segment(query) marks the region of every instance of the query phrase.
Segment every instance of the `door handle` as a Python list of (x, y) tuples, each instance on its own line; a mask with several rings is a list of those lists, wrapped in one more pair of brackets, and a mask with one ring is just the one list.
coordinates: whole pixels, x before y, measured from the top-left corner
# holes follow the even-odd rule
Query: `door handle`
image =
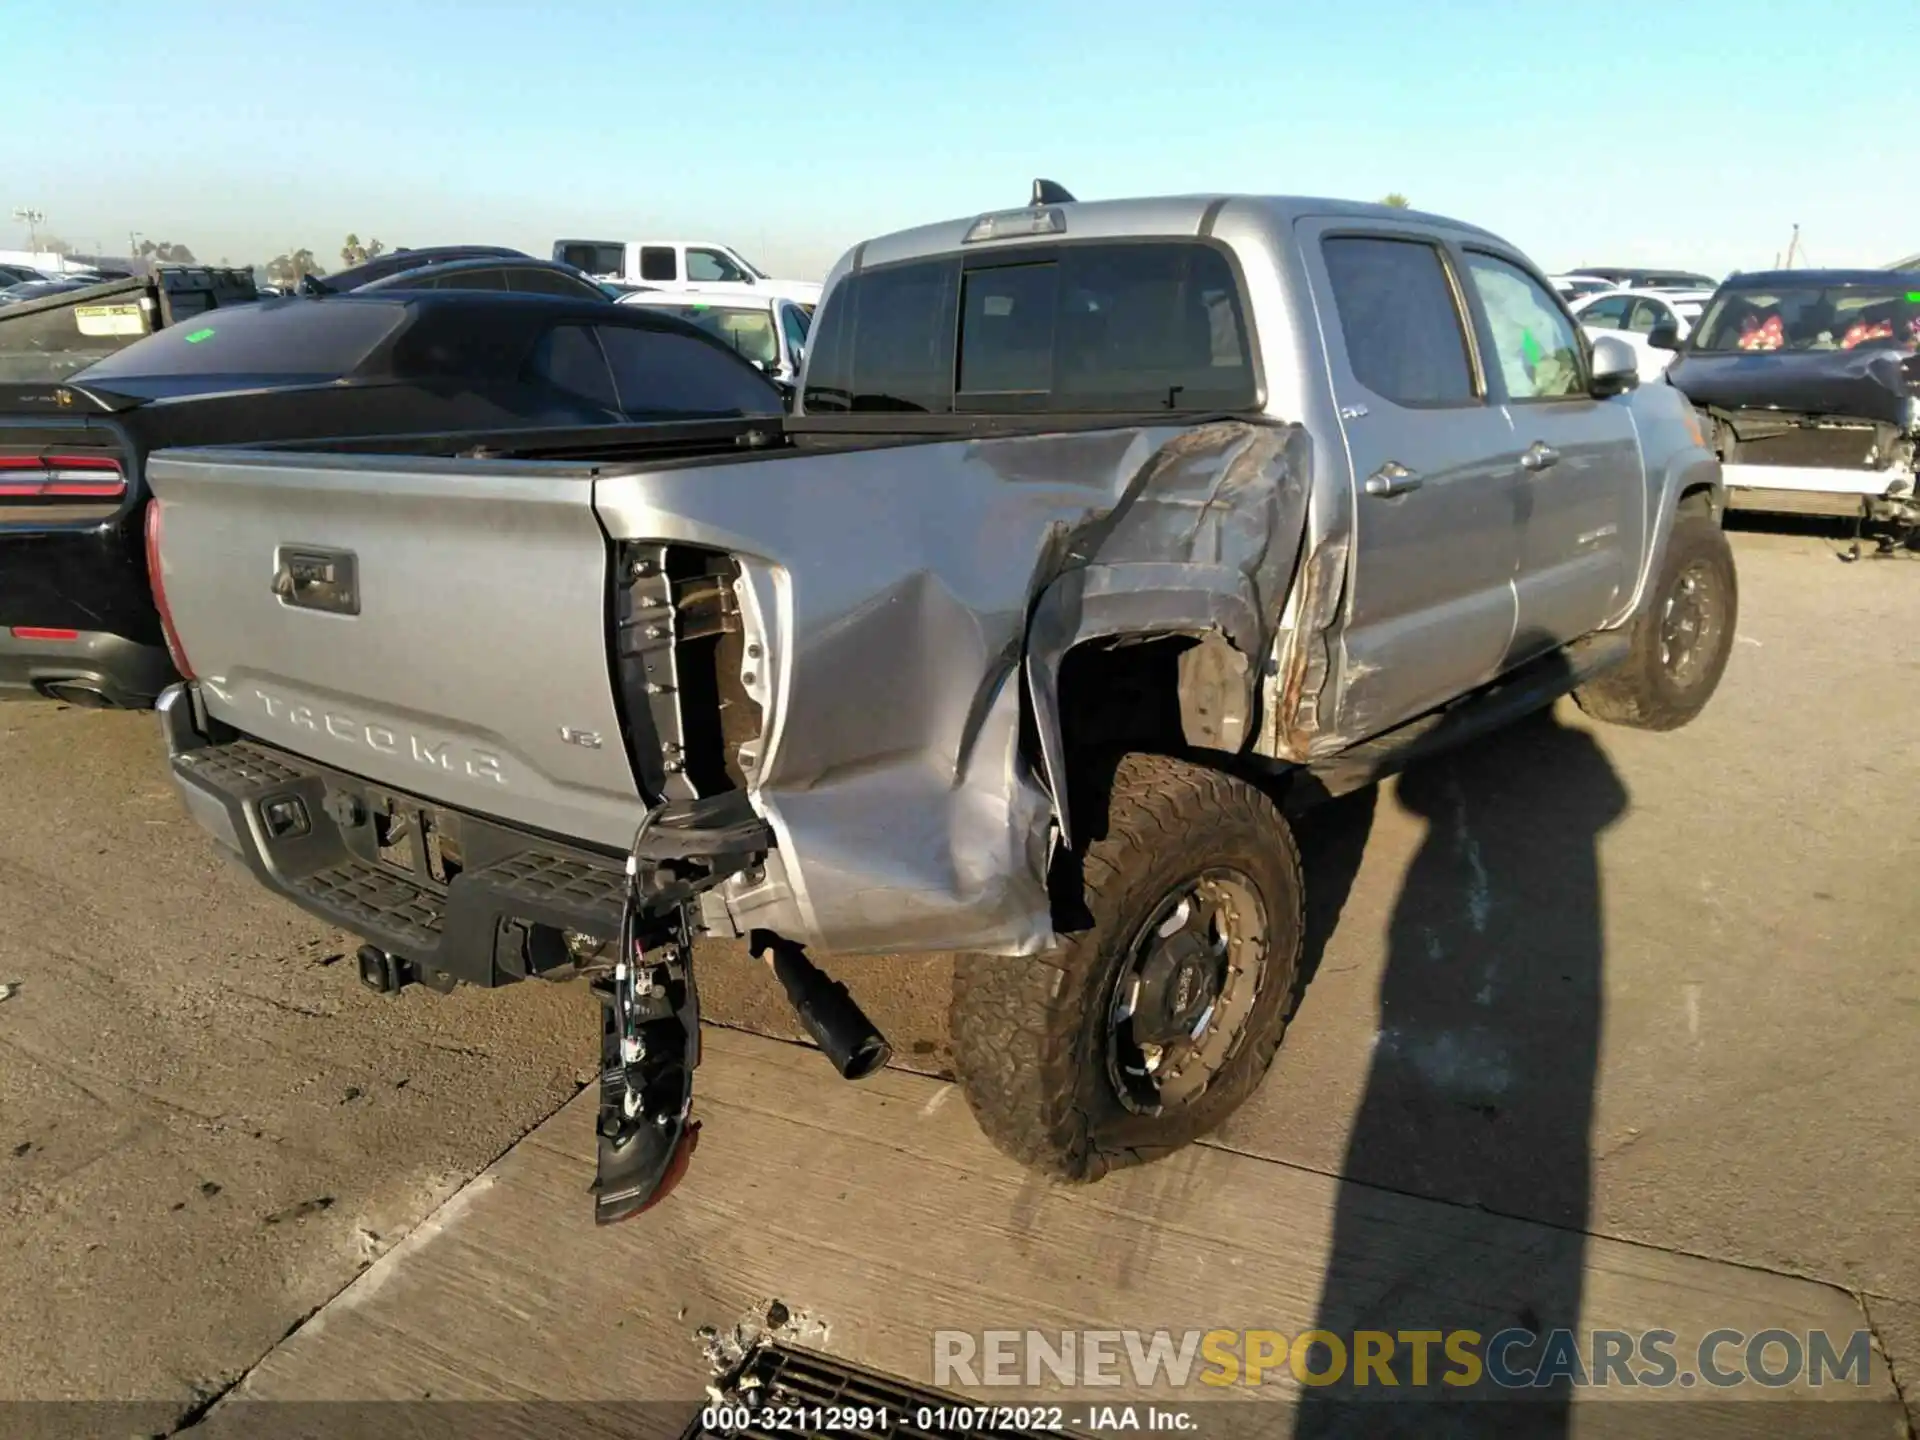
[(1561, 457), (1558, 451), (1540, 441), (1536, 441), (1521, 455), (1521, 464), (1524, 469), (1534, 472), (1544, 471), (1557, 463)]
[(1367, 495), (1377, 497), (1391, 497), (1403, 494), (1419, 488), (1423, 482), (1419, 475), (1396, 462), (1388, 461), (1364, 481), (1363, 489)]

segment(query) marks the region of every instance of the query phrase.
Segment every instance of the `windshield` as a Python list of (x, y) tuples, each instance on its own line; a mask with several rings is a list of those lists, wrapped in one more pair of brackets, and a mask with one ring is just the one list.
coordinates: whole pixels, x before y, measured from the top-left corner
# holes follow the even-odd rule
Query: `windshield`
[(765, 272), (739, 252), (734, 250), (729, 250), (729, 254), (750, 273), (757, 278), (763, 280), (770, 278)]
[(778, 342), (771, 309), (698, 305), (652, 306), (696, 326), (726, 343), (744, 358), (756, 364), (772, 363), (779, 359)]
[(1872, 285), (1826, 286), (1813, 284), (1761, 290), (1726, 291), (1713, 301), (1694, 338), (1693, 350), (1718, 353), (1849, 350), (1859, 348), (1914, 348), (1920, 341), (1920, 292)]

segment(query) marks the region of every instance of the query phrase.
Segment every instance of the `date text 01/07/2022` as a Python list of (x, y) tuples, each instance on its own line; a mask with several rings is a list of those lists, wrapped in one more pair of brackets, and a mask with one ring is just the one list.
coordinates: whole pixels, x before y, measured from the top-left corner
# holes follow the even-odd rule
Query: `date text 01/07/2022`
[[(1194, 1431), (1197, 1422), (1189, 1412), (1175, 1407), (1122, 1404), (1089, 1407), (1084, 1414), (1069, 1414), (1063, 1406), (919, 1406), (911, 1417), (915, 1428), (936, 1433), (1023, 1436), (1086, 1430), (1099, 1434), (1139, 1431), (1177, 1433)], [(890, 1433), (895, 1417), (883, 1406), (789, 1405), (760, 1406), (739, 1404), (708, 1407), (702, 1414), (702, 1433), (722, 1435), (750, 1430), (821, 1434), (848, 1433)], [(896, 1418), (903, 1423), (909, 1418), (904, 1413)]]

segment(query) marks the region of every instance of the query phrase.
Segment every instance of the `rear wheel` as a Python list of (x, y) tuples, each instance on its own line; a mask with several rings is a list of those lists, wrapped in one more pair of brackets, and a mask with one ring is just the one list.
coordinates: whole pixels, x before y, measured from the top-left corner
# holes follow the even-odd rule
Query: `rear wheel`
[(964, 957), (956, 967), (951, 1023), (956, 1067), (973, 1114), (997, 1148), (1033, 1168), (1069, 1181), (1095, 1180), (1113, 1167), (1161, 1157), (1221, 1124), (1260, 1083), (1280, 1042), (1295, 998), (1303, 927), (1303, 889), (1297, 849), (1285, 820), (1263, 793), (1240, 779), (1171, 757), (1135, 754), (1121, 758), (1112, 781), (1105, 834), (1084, 847), (1081, 898), (1092, 924), (1050, 955), (1028, 958)]
[(1714, 694), (1732, 650), (1738, 617), (1738, 588), (1733, 556), (1723, 529), (1710, 513), (1686, 513), (1677, 519), (1659, 575), (1632, 627), (1629, 654), (1622, 664), (1574, 691), (1580, 707), (1600, 720), (1651, 730), (1674, 730), (1695, 718)]

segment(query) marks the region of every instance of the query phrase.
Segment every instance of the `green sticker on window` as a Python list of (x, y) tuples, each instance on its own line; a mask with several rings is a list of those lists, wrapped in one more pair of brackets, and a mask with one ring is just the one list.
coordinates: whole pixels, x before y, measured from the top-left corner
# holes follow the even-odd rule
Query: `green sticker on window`
[(1531, 329), (1523, 329), (1521, 350), (1524, 358), (1531, 365), (1537, 365), (1543, 357), (1543, 353)]
[(196, 344), (212, 337), (215, 333), (213, 328), (207, 327), (184, 336), (186, 343)]
[(1906, 298), (1909, 303), (1920, 304), (1920, 291), (1911, 291), (1907, 293)]

